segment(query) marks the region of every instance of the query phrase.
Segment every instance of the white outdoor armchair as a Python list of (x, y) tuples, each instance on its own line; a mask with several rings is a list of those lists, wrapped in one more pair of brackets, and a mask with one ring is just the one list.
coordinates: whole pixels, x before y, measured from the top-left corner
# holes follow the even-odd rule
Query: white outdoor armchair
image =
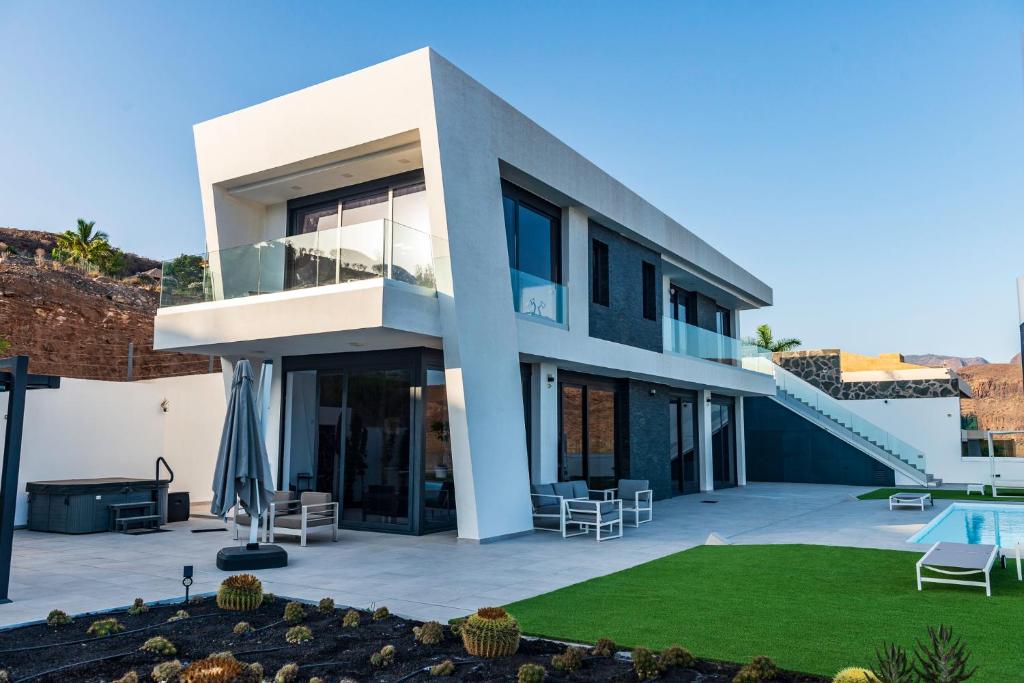
[(622, 503), (623, 513), (632, 514), (634, 521), (633, 526), (638, 528), (641, 523), (651, 522), (653, 518), (653, 491), (649, 488), (649, 480), (628, 480), (624, 479), (618, 481), (618, 488), (605, 489), (601, 491), (605, 500), (621, 499)]
[(300, 499), (271, 503), (269, 518), (269, 542), (273, 543), (276, 535), (291, 535), (300, 537), (300, 546), (306, 546), (308, 532), (312, 529), (330, 527), (333, 541), (338, 541), (339, 504), (331, 501), (331, 493), (307, 492), (300, 493)]
[[(623, 537), (623, 500), (604, 500), (568, 499), (563, 501), (564, 519), (562, 531), (563, 538), (587, 534), (593, 529), (595, 536), (597, 542)], [(570, 533), (569, 527), (577, 527), (578, 531)]]

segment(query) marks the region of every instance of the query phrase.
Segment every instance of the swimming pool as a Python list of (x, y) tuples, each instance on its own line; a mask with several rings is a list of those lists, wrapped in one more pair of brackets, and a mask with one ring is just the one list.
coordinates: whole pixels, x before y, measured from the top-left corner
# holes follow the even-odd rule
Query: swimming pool
[(1024, 505), (994, 504), (954, 503), (907, 541), (912, 543), (931, 544), (941, 541), (977, 544), (991, 544), (1006, 547), (1011, 547), (1024, 542)]

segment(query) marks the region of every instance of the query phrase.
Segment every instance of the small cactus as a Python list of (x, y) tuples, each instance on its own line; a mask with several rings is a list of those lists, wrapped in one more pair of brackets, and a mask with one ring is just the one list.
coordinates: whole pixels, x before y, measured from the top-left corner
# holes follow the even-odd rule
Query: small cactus
[(191, 618), (188, 612), (184, 610), (177, 610), (175, 614), (168, 618), (167, 621), (168, 623), (187, 619)]
[(343, 617), (342, 622), (343, 627), (348, 628), (355, 628), (359, 626), (361, 622), (360, 613), (353, 609), (349, 609)]
[(236, 611), (249, 611), (257, 609), (263, 602), (264, 598), (262, 584), (258, 578), (250, 574), (240, 574), (227, 577), (221, 584), (218, 590), (216, 600), (218, 606), (222, 609)]
[(385, 606), (380, 607), (375, 609), (372, 614), (373, 621), (380, 621), (388, 618), (390, 615), (389, 609)]
[(276, 603), (276, 598), (275, 594), (271, 593), (264, 593), (262, 599), (262, 605), (268, 605)]
[(461, 625), (460, 631), (465, 649), (470, 655), (491, 658), (510, 656), (516, 653), (519, 647), (521, 632), (517, 621), (502, 608), (481, 608)]
[(304, 606), (300, 603), (296, 602), (290, 602), (286, 604), (283, 615), (284, 621), (291, 624), (295, 624), (299, 623), (305, 619), (306, 614)]
[(370, 659), (370, 665), (374, 668), (383, 668), (389, 666), (394, 662), (395, 654), (395, 647), (389, 644), (382, 647), (380, 651), (373, 654)]
[(879, 679), (868, 669), (856, 667), (849, 667), (841, 670), (834, 677), (832, 683), (879, 683)]
[(333, 599), (329, 597), (325, 597), (320, 600), (317, 608), (319, 613), (328, 615), (334, 612), (335, 608), (335, 603)]
[(125, 628), (116, 618), (105, 618), (93, 622), (87, 630), (87, 635), (94, 635), (98, 637), (105, 637), (114, 633), (124, 632)]
[(454, 674), (456, 667), (453, 661), (449, 659), (445, 659), (445, 660), (436, 665), (432, 666), (429, 671), (429, 676), (450, 676)]
[(47, 625), (57, 627), (67, 625), (72, 623), (72, 619), (63, 610), (55, 609), (50, 611), (46, 620)]
[(757, 656), (752, 659), (750, 663), (744, 665), (737, 673), (733, 679), (733, 683), (759, 683), (774, 680), (778, 674), (778, 669), (774, 662), (769, 658), (764, 656)]
[(686, 668), (694, 665), (695, 659), (691, 652), (684, 648), (678, 645), (672, 645), (662, 651), (659, 657), (659, 668), (663, 671), (673, 668)]
[(430, 621), (412, 629), (413, 631), (415, 640), (424, 645), (435, 645), (442, 642), (444, 637), (443, 628), (439, 622), (434, 621)]
[(183, 669), (178, 676), (181, 683), (226, 683), (237, 680), (243, 672), (244, 668), (235, 658), (217, 655), (212, 655), (193, 662)]
[(139, 678), (137, 674), (134, 670), (130, 670), (120, 678), (114, 679), (113, 683), (139, 683)]
[(601, 657), (612, 657), (617, 650), (617, 646), (615, 642), (608, 638), (600, 638), (595, 644), (590, 653), (591, 655)]
[(298, 665), (294, 663), (289, 663), (281, 667), (276, 673), (273, 680), (274, 683), (292, 683), (298, 679)]
[(635, 648), (632, 653), (632, 658), (635, 672), (639, 680), (643, 681), (656, 679), (660, 674), (660, 670), (658, 666), (658, 658), (651, 650), (644, 648)]
[(154, 636), (145, 641), (139, 649), (143, 651), (161, 656), (171, 656), (177, 653), (176, 647), (166, 638), (162, 636)]
[(311, 631), (308, 627), (301, 625), (290, 627), (287, 631), (285, 637), (286, 642), (295, 645), (304, 643), (312, 640), (313, 636)]
[(130, 616), (135, 616), (149, 611), (149, 606), (144, 602), (143, 598), (139, 597), (134, 600), (132, 605), (127, 610), (127, 614)]
[(240, 621), (234, 626), (232, 630), (233, 634), (243, 636), (248, 635), (254, 632), (254, 629), (249, 622), (244, 621)]
[(559, 671), (568, 672), (574, 671), (578, 669), (582, 666), (583, 658), (585, 651), (583, 648), (569, 646), (563, 654), (557, 654), (552, 656), (551, 661), (553, 668)]
[(180, 661), (175, 659), (157, 664), (153, 669), (151, 673), (152, 680), (156, 683), (165, 683), (176, 679), (183, 667)]
[(205, 603), (206, 599), (202, 596), (194, 596), (189, 599), (188, 604), (193, 605), (200, 605)]
[(237, 683), (264, 683), (264, 670), (261, 664), (257, 662), (253, 662), (246, 666), (237, 680)]
[(519, 667), (517, 674), (517, 683), (543, 683), (546, 676), (546, 671), (542, 665), (530, 663), (525, 663)]

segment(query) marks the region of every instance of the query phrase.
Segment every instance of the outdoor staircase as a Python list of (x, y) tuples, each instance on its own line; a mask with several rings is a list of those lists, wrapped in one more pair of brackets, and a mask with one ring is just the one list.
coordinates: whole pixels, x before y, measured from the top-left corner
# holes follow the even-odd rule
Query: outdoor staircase
[(863, 417), (849, 410), (839, 401), (813, 385), (776, 365), (772, 368), (776, 383), (776, 395), (772, 398), (778, 403), (829, 433), (895, 471), (924, 486), (938, 486), (942, 481), (927, 472), (924, 453), (889, 433)]
[(130, 502), (109, 505), (108, 509), (110, 513), (112, 530), (121, 533), (131, 535), (140, 535), (160, 532), (166, 530), (161, 529), (160, 494), (160, 469), (162, 464), (166, 469), (170, 478), (165, 482), (169, 485), (174, 480), (174, 473), (165, 459), (161, 456), (156, 459), (155, 466), (155, 474), (153, 486), (153, 500)]

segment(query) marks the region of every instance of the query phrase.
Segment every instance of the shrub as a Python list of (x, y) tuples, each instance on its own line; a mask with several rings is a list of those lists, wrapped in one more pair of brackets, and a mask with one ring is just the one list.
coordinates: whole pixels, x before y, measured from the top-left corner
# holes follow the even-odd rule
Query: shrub
[(640, 681), (657, 679), (660, 673), (657, 657), (651, 650), (644, 648), (637, 648), (632, 651), (632, 656), (634, 671)]
[(415, 640), (425, 645), (435, 645), (443, 641), (444, 635), (443, 628), (440, 623), (433, 621), (429, 621), (420, 626), (413, 628)]
[(916, 676), (911, 665), (906, 651), (894, 642), (883, 647), (881, 651), (876, 650), (876, 665), (873, 671), (874, 675), (883, 683), (915, 683)]
[(98, 637), (105, 637), (111, 634), (124, 631), (125, 627), (115, 618), (105, 618), (93, 622), (87, 630), (87, 635), (94, 635)]
[(262, 604), (268, 605), (276, 603), (276, 596), (272, 593), (263, 593)]
[(205, 658), (194, 661), (182, 670), (179, 675), (180, 683), (231, 683), (241, 676), (243, 672), (243, 665), (233, 657), (217, 655), (212, 655)]
[(137, 674), (134, 670), (130, 670), (122, 676), (120, 678), (114, 679), (113, 683), (139, 683), (139, 678)]
[(324, 614), (331, 614), (335, 609), (335, 603), (333, 599), (329, 597), (325, 597), (320, 600), (317, 608), (319, 613)]
[(184, 610), (178, 610), (175, 614), (168, 618), (166, 622), (173, 622), (187, 619), (191, 618), (188, 612)]
[(283, 618), (285, 622), (293, 624), (300, 623), (305, 618), (306, 614), (304, 606), (300, 603), (296, 602), (290, 602), (286, 604), (283, 615)]
[(918, 676), (929, 683), (960, 683), (971, 678), (977, 670), (977, 666), (968, 670), (970, 655), (960, 637), (954, 640), (951, 627), (941, 626), (937, 630), (929, 626), (928, 631), (930, 643), (925, 644), (918, 640), (915, 654), (917, 661), (914, 668)]
[(235, 683), (264, 683), (264, 670), (261, 664), (257, 662), (254, 662), (247, 665)]
[(768, 681), (775, 680), (778, 674), (778, 670), (775, 664), (770, 658), (763, 656), (757, 656), (741, 668), (733, 679), (733, 683), (759, 683), (762, 681)]
[(449, 659), (446, 659), (438, 664), (431, 667), (429, 672), (430, 676), (450, 676), (454, 674), (456, 667), (453, 661)]
[(878, 683), (878, 679), (870, 670), (856, 667), (849, 667), (841, 670), (834, 676), (832, 683)]
[(309, 641), (313, 638), (311, 630), (307, 627), (302, 625), (297, 625), (288, 629), (285, 636), (287, 642), (294, 645), (301, 644)]
[(538, 664), (526, 663), (519, 667), (517, 675), (517, 683), (541, 683), (544, 681), (546, 674), (544, 667)]
[(244, 621), (240, 621), (234, 626), (232, 630), (233, 634), (238, 635), (248, 635), (254, 632), (254, 629), (249, 622)]
[(614, 655), (617, 650), (617, 646), (615, 642), (608, 638), (600, 638), (591, 650), (591, 655), (602, 657), (610, 657)]
[(73, 620), (63, 611), (55, 608), (54, 610), (50, 611), (46, 620), (47, 625), (57, 627), (71, 624)]
[(251, 574), (240, 574), (226, 577), (218, 589), (216, 599), (217, 605), (222, 609), (234, 611), (249, 611), (257, 609), (263, 602), (264, 598), (261, 581)]
[(157, 683), (166, 683), (164, 682), (175, 680), (178, 675), (181, 671), (183, 667), (180, 661), (175, 659), (157, 664), (153, 669), (151, 673), (151, 678)]
[(568, 672), (577, 670), (582, 666), (585, 650), (582, 648), (569, 646), (564, 653), (553, 655), (551, 659), (552, 666), (559, 671)]
[(154, 636), (145, 641), (139, 649), (146, 652), (162, 656), (171, 656), (177, 653), (176, 647), (166, 638), (162, 636)]
[(143, 598), (139, 597), (134, 600), (133, 605), (128, 608), (127, 613), (130, 616), (135, 616), (149, 611), (149, 606), (145, 604)]
[(390, 615), (389, 609), (385, 606), (381, 606), (373, 611), (372, 616), (374, 621), (380, 621), (388, 618)]
[(519, 647), (521, 632), (517, 621), (502, 608), (481, 608), (462, 623), (460, 631), (465, 649), (470, 655), (490, 658), (510, 656), (516, 653)]
[(659, 668), (663, 671), (673, 668), (686, 668), (694, 665), (695, 659), (691, 652), (684, 648), (678, 645), (671, 645), (660, 653), (659, 660)]
[(382, 647), (380, 651), (373, 654), (370, 659), (370, 665), (375, 668), (381, 668), (389, 666), (394, 662), (395, 654), (395, 647), (389, 644)]
[(348, 628), (354, 628), (359, 626), (361, 622), (361, 618), (359, 612), (353, 609), (349, 609), (345, 614), (342, 620), (343, 627)]
[(292, 683), (297, 680), (298, 674), (298, 665), (294, 663), (289, 663), (281, 667), (276, 673), (273, 679), (274, 683)]

